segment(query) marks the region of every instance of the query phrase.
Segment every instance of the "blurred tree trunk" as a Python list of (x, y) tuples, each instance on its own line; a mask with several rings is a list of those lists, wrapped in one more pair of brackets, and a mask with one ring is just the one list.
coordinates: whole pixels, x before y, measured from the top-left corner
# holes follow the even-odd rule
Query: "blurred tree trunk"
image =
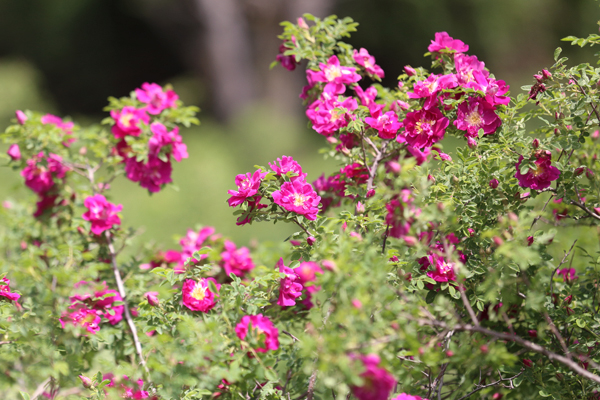
[(305, 75), (298, 71), (290, 72), (280, 67), (269, 70), (269, 65), (276, 57), (280, 43), (276, 36), (283, 32), (279, 22), (286, 20), (294, 21), (304, 13), (310, 13), (321, 18), (330, 13), (336, 0), (182, 0), (178, 1), (158, 0), (137, 0), (136, 4), (144, 10), (146, 18), (174, 45), (178, 48), (183, 60), (208, 87), (210, 104), (205, 105), (219, 120), (228, 121), (254, 101), (267, 102), (276, 112), (288, 115), (301, 113), (298, 96), (305, 81)]

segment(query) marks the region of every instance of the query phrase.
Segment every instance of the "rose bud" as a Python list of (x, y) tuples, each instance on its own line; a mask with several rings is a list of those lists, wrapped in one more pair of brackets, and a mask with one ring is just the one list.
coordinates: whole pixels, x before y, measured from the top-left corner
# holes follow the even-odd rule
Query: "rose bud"
[(17, 161), (21, 159), (21, 154), (19, 146), (16, 144), (12, 144), (9, 148), (7, 152), (12, 161)]
[(498, 187), (499, 183), (499, 181), (498, 180), (494, 178), (489, 181), (489, 187), (493, 189), (496, 189)]
[(538, 337), (537, 332), (536, 330), (529, 330), (528, 332), (529, 336), (533, 338), (537, 338)]
[(584, 172), (585, 168), (583, 167), (580, 167), (576, 168), (574, 172), (574, 176), (579, 176)]
[(532, 143), (532, 147), (535, 149), (537, 149), (538, 148), (540, 144), (539, 139), (535, 138)]
[(530, 368), (533, 366), (533, 361), (530, 359), (523, 359), (522, 361), (525, 367)]
[(483, 354), (487, 354), (489, 350), (489, 347), (486, 345), (482, 345), (481, 347), (480, 345), (480, 350)]
[(594, 173), (591, 169), (587, 168), (586, 171), (586, 177), (591, 180), (593, 179), (595, 174)]
[(528, 236), (527, 238), (527, 242), (528, 246), (531, 246), (532, 245), (534, 241), (534, 237), (532, 236)]
[(356, 206), (356, 213), (359, 214), (363, 214), (365, 212), (365, 208), (364, 204), (363, 204), (359, 201)]
[(311, 246), (316, 242), (316, 238), (312, 236), (311, 236), (307, 238), (307, 243)]
[(545, 79), (549, 79), (553, 76), (552, 75), (548, 70), (543, 69), (542, 72), (543, 78)]
[(412, 76), (416, 74), (416, 72), (413, 67), (408, 66), (404, 66), (404, 70), (405, 72), (408, 76)]
[(494, 243), (498, 246), (499, 246), (503, 245), (504, 241), (500, 237), (496, 236), (494, 236), (493, 239)]
[(151, 306), (155, 307), (159, 305), (158, 292), (147, 292), (145, 295), (146, 298), (150, 306)]
[(492, 397), (493, 400), (497, 400), (502, 398), (503, 396), (503, 394), (499, 393), (494, 393)]
[(81, 375), (77, 376), (81, 379), (82, 383), (82, 385), (86, 388), (91, 388), (93, 384), (92, 380), (89, 378), (85, 376)]
[(404, 236), (403, 238), (407, 246), (412, 247), (416, 245), (417, 243), (417, 239), (413, 236)]

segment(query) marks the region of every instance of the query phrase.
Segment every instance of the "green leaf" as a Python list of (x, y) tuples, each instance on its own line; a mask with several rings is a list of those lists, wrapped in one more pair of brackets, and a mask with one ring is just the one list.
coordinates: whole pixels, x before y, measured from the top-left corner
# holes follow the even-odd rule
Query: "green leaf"
[(539, 392), (540, 396), (545, 397), (549, 397), (552, 395), (547, 393), (543, 390), (540, 390)]
[(30, 400), (30, 395), (24, 392), (19, 392), (21, 396), (23, 399), (24, 400)]
[(554, 60), (557, 61), (562, 51), (562, 48), (558, 47), (558, 49), (557, 47), (554, 53)]
[(577, 325), (581, 328), (585, 328), (586, 324), (586, 322), (585, 321), (581, 319), (577, 319), (576, 322)]

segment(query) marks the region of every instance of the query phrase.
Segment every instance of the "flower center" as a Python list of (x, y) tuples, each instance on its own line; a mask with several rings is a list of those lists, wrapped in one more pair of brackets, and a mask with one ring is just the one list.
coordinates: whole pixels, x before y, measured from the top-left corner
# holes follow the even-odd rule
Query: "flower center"
[(191, 294), (191, 296), (197, 300), (202, 301), (206, 296), (206, 288), (204, 287), (199, 283), (197, 283), (193, 290)]
[(482, 120), (481, 116), (477, 110), (478, 109), (474, 109), (470, 114), (469, 113), (465, 119), (469, 125), (478, 127), (482, 125)]
[(342, 76), (342, 72), (340, 67), (336, 66), (330, 66), (324, 69), (326, 70), (324, 71), (326, 78), (328, 81), (332, 81), (336, 79), (337, 78)]
[(294, 201), (293, 203), (295, 207), (303, 206), (305, 202), (307, 199), (307, 197), (299, 193), (295, 193), (294, 196)]
[(373, 66), (373, 65), (368, 58), (364, 58), (364, 67), (367, 68), (372, 68)]
[(425, 133), (429, 135), (432, 133), (431, 121), (422, 120), (424, 121), (420, 121), (416, 122), (415, 127), (415, 131), (419, 134)]
[(541, 164), (538, 164), (535, 170), (533, 170), (533, 174), (534, 176), (538, 176), (544, 173), (545, 171), (545, 170)]
[(125, 127), (127, 128), (131, 127), (132, 124), (133, 114), (125, 114), (120, 116), (120, 123)]

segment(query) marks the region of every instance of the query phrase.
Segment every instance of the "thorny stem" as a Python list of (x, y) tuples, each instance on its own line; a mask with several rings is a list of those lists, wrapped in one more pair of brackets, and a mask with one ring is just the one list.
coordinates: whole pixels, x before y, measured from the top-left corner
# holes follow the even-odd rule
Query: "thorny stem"
[[(580, 366), (578, 363), (568, 358), (553, 352), (537, 344), (524, 339), (520, 337), (508, 333), (498, 332), (485, 328), (468, 324), (458, 324), (451, 326), (442, 321), (427, 319), (413, 319), (420, 325), (432, 326), (450, 330), (472, 332), (476, 332), (502, 340), (513, 341), (525, 348), (531, 351), (545, 355), (548, 359), (557, 361), (564, 365), (581, 376), (599, 384), (600, 382), (600, 376), (596, 375)], [(409, 315), (407, 318), (412, 319)]]
[(128, 305), (126, 292), (119, 268), (116, 261), (116, 255), (110, 234), (106, 230), (105, 235), (111, 257), (111, 262), (119, 294), (121, 296), (123, 303), (125, 318), (130, 329), (139, 361), (139, 362), (143, 367), (150, 381), (150, 371), (143, 356), (143, 352), (136, 328)]
[(577, 238), (573, 243), (568, 252), (566, 253), (556, 269), (554, 269), (551, 275), (550, 280), (551, 301), (553, 301), (553, 279), (555, 274), (566, 261), (566, 260), (573, 249), (577, 241)]
[(509, 381), (511, 385), (507, 387), (512, 390), (514, 387), (512, 383), (512, 381), (524, 373), (524, 367), (519, 373), (511, 377), (507, 378), (502, 378), (502, 377), (499, 371), (500, 377), (500, 379), (494, 382), (490, 383), (486, 385), (482, 385), (478, 384), (479, 385), (475, 389), (464, 396), (459, 398), (458, 400), (462, 400), (467, 398), (474, 394), (475, 393), (483, 389), (501, 384), (504, 381)]

